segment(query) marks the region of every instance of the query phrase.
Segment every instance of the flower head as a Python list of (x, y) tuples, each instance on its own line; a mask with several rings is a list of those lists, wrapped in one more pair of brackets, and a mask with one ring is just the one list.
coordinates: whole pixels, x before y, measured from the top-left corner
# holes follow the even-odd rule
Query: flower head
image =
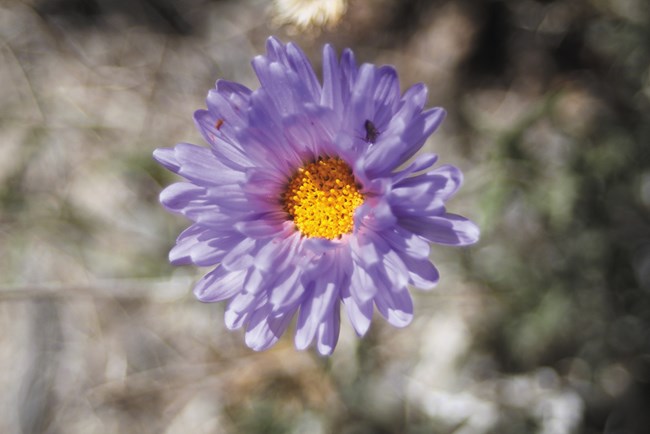
[(345, 50), (339, 60), (330, 45), (323, 49), (323, 79), (321, 85), (305, 55), (296, 45), (269, 38), (266, 55), (255, 57), (252, 63), (261, 85), (256, 91), (222, 79), (207, 95), (207, 110), (198, 110), (193, 117), (209, 148), (185, 143), (153, 152), (157, 162), (188, 180), (170, 185), (160, 195), (161, 203), (170, 211), (184, 215), (193, 223), (181, 233), (169, 256), (174, 265), (216, 266), (193, 288), (197, 299), (206, 302), (229, 300), (224, 318), (228, 329), (246, 328), (245, 343), (256, 351), (275, 344), (297, 312), (295, 346), (303, 350), (315, 341), (320, 354), (331, 354), (339, 336), (340, 303), (359, 336), (367, 332), (375, 307), (394, 327), (409, 325), (414, 312), (408, 285), (428, 290), (438, 282), (438, 272), (429, 259), (430, 243), (460, 246), (478, 241), (479, 228), (464, 217), (446, 212), (445, 203), (459, 188), (463, 177), (457, 168), (447, 165), (432, 168), (438, 157), (426, 153), (412, 158), (445, 117), (442, 108), (424, 109), (427, 88), (419, 83), (401, 94), (396, 71), (391, 66), (357, 65), (351, 50)]
[(294, 26), (300, 30), (306, 30), (312, 28), (331, 27), (337, 23), (345, 12), (347, 8), (347, 0), (275, 0), (274, 5), (275, 21), (280, 24), (289, 24)]

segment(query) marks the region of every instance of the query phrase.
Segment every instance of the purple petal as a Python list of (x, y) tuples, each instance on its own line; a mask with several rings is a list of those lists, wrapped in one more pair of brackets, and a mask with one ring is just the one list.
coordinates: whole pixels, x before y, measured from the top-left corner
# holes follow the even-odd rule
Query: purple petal
[(237, 312), (230, 309), (226, 309), (224, 316), (224, 322), (226, 326), (230, 330), (236, 330), (241, 328), (245, 324), (248, 319), (250, 312)]
[(268, 304), (268, 297), (265, 293), (260, 294), (256, 294), (240, 291), (231, 300), (227, 308), (227, 312), (241, 314), (250, 313), (262, 306)]
[(180, 169), (180, 165), (176, 157), (174, 148), (158, 148), (153, 151), (153, 156), (155, 160), (169, 170), (177, 174)]
[(280, 64), (269, 59), (263, 56), (256, 56), (252, 63), (262, 87), (273, 100), (275, 108), (281, 116), (286, 114), (295, 113), (300, 105), (300, 101), (294, 86), (298, 81), (298, 77), (294, 75)]
[[(205, 185), (215, 185), (228, 184), (236, 182), (240, 182), (244, 180), (244, 174), (233, 170), (222, 164), (215, 156), (210, 149), (200, 146), (182, 143), (177, 145), (172, 149), (158, 149), (153, 153), (155, 158), (171, 170), (196, 184)], [(173, 162), (178, 165), (173, 169), (167, 165)]]
[(412, 321), (413, 315), (413, 303), (407, 288), (392, 288), (378, 291), (375, 297), (375, 301), (378, 310), (388, 321), (392, 325), (396, 327), (405, 327)]
[[(192, 248), (190, 254), (191, 263), (192, 263), (198, 266), (213, 266), (220, 262), (225, 255), (227, 251), (212, 244), (208, 241), (201, 241), (196, 243)], [(239, 243), (239, 240), (235, 241)]]
[[(444, 165), (425, 174), (405, 179), (394, 185), (393, 193), (400, 194), (404, 197), (411, 195), (415, 195), (414, 200), (418, 198), (417, 191), (421, 191), (421, 194), (428, 194), (429, 196), (439, 198), (446, 201), (455, 194), (462, 184), (463, 180), (462, 172), (456, 167), (449, 165)], [(416, 189), (408, 191), (400, 191), (403, 189)]]
[(421, 289), (427, 290), (435, 287), (439, 280), (439, 273), (435, 266), (431, 262), (428, 258), (422, 259), (418, 258), (414, 258), (405, 254), (399, 255), (409, 271), (409, 283), (414, 286)]
[(288, 43), (286, 49), (287, 54), (290, 65), (296, 73), (309, 92), (312, 101), (317, 102), (319, 101), (320, 97), (321, 88), (315, 73), (309, 61), (303, 51), (296, 45), (292, 43)]
[(291, 320), (292, 315), (272, 315), (270, 308), (268, 305), (257, 310), (250, 316), (245, 337), (246, 344), (252, 349), (256, 351), (266, 350), (276, 343), (286, 329)]
[(202, 187), (186, 182), (181, 182), (172, 184), (166, 188), (160, 193), (159, 200), (168, 210), (176, 212), (182, 212), (192, 201), (202, 200), (206, 190)]
[(358, 335), (361, 336), (365, 335), (370, 326), (373, 313), (373, 303), (371, 298), (364, 302), (358, 302), (351, 294), (349, 288), (341, 288), (341, 297), (347, 313), (350, 322)]
[(262, 168), (254, 168), (248, 170), (246, 173), (246, 177), (242, 188), (245, 192), (253, 195), (262, 193), (262, 189), (259, 188), (260, 185), (268, 186), (270, 192), (275, 193), (278, 198), (282, 189), (286, 187), (287, 178), (288, 177), (274, 169)]
[(375, 201), (368, 199), (366, 201), (357, 211), (364, 226), (369, 228), (376, 232), (382, 231), (388, 228), (392, 228), (396, 223), (397, 219), (394, 214), (388, 201), (383, 198), (381, 200)]
[(395, 173), (392, 178), (394, 184), (396, 184), (403, 179), (414, 173), (427, 169), (431, 166), (437, 161), (438, 157), (436, 154), (426, 153), (415, 158), (415, 160), (402, 170)]
[(405, 128), (396, 135), (388, 134), (380, 139), (375, 146), (371, 148), (368, 154), (367, 171), (372, 177), (393, 170), (411, 158), (422, 146), (426, 140), (435, 130), (440, 124), (445, 116), (445, 111), (440, 108), (434, 108), (422, 113), (409, 121), (405, 124)]
[(276, 274), (283, 271), (290, 265), (298, 267), (301, 262), (297, 258), (297, 252), (300, 246), (300, 234), (295, 232), (288, 234), (286, 223), (284, 230), (285, 234), (281, 237), (276, 237), (269, 241), (261, 247), (255, 258), (255, 267), (267, 271), (272, 271)]
[[(199, 235), (197, 245), (191, 252), (191, 257), (192, 263), (198, 266), (210, 266), (222, 261), (226, 254), (242, 241), (242, 237), (237, 234), (231, 234), (221, 231), (207, 230)], [(219, 237), (214, 238), (218, 232)]]
[(206, 101), (208, 109), (214, 117), (216, 130), (232, 140), (234, 130), (244, 128), (247, 126), (246, 108), (250, 103), (251, 90), (242, 85), (224, 80), (219, 80), (216, 84), (216, 88), (209, 91)]
[(312, 342), (322, 321), (324, 316), (334, 303), (336, 290), (334, 282), (324, 283), (316, 281), (313, 288), (307, 291), (313, 291), (313, 295), (307, 297), (301, 306), (296, 327), (295, 344), (297, 349), (302, 350), (306, 349)]
[(252, 63), (254, 69), (262, 86), (274, 101), (276, 108), (281, 115), (285, 115), (299, 112), (302, 105), (306, 103), (312, 103), (317, 102), (321, 97), (315, 93), (319, 92), (310, 87), (315, 84), (308, 79), (307, 81), (294, 70), (285, 64), (275, 61), (263, 56), (256, 56)]
[(235, 330), (240, 328), (247, 323), (250, 317), (254, 311), (267, 304), (267, 298), (263, 294), (259, 295), (242, 292), (238, 292), (231, 300), (226, 309), (224, 317), (226, 327), (231, 330)]
[(402, 97), (398, 111), (395, 115), (409, 119), (416, 113), (420, 112), (423, 108), (427, 98), (428, 90), (426, 86), (422, 83), (417, 83), (409, 88)]
[(220, 133), (218, 125), (219, 118), (207, 110), (197, 110), (194, 114), (194, 120), (200, 132), (206, 141), (211, 145), (213, 153), (217, 156), (222, 163), (238, 171), (242, 171), (249, 167), (254, 166), (250, 158), (243, 150), (232, 141)]
[(337, 60), (335, 51), (331, 45), (328, 44), (324, 46), (323, 53), (323, 88), (321, 98), (321, 104), (331, 108), (337, 113), (341, 114), (343, 110), (342, 106), (343, 102), (342, 90), (341, 71)]
[(236, 230), (244, 235), (254, 238), (266, 238), (277, 235), (283, 231), (282, 223), (286, 218), (284, 213), (279, 213), (275, 216), (263, 217), (259, 219), (251, 221), (243, 221), (235, 223), (234, 227)]
[(205, 228), (195, 223), (183, 231), (178, 237), (176, 241), (176, 245), (169, 251), (169, 260), (172, 265), (188, 265), (192, 263), (191, 258), (191, 252), (193, 247), (198, 241), (198, 236), (204, 232)]
[(228, 299), (232, 297), (241, 291), (242, 285), (246, 274), (245, 270), (233, 272), (227, 270), (222, 267), (218, 267), (206, 275), (194, 286), (194, 294), (199, 301), (206, 302), (216, 302)]
[(287, 57), (285, 51), (285, 45), (277, 38), (272, 36), (266, 39), (266, 44), (267, 56), (270, 61), (279, 62), (287, 65), (288, 63)]
[(248, 113), (249, 117), (249, 127), (238, 132), (237, 139), (244, 147), (255, 162), (257, 167), (272, 169), (287, 178), (296, 168), (302, 165), (302, 158), (306, 146), (299, 142), (290, 142), (285, 132), (287, 118), (291, 118), (294, 114), (290, 113), (283, 115), (276, 107), (267, 89), (262, 88), (255, 91), (252, 96), (252, 104)]
[(218, 79), (215, 86), (218, 92), (226, 97), (232, 102), (233, 107), (236, 111), (245, 107), (248, 103), (248, 97), (252, 92), (251, 90), (242, 84), (222, 79)]
[(395, 251), (391, 249), (387, 242), (379, 236), (369, 231), (365, 236), (360, 236), (358, 244), (351, 243), (354, 260), (365, 270), (367, 270), (369, 276), (377, 287), (384, 285), (387, 287), (400, 287), (405, 285), (408, 281), (408, 270), (399, 256)]
[[(308, 237), (302, 240), (302, 244), (305, 250), (310, 251), (317, 255), (325, 253), (339, 248), (343, 243), (339, 240), (331, 240), (323, 238), (311, 237), (313, 238)], [(344, 234), (343, 239), (347, 238)]]
[(363, 306), (367, 301), (372, 300), (376, 293), (377, 289), (372, 278), (365, 268), (365, 264), (355, 261), (350, 286), (350, 293), (353, 299), (359, 306)]
[(336, 130), (338, 127), (338, 123), (335, 118), (334, 112), (324, 107), (310, 105), (303, 108), (303, 111), (292, 116), (283, 118), (283, 133), (289, 143), (300, 144), (296, 147), (296, 155), (294, 167), (298, 167), (308, 160), (311, 160), (321, 155), (338, 155), (337, 143), (335, 143)]
[(248, 238), (244, 238), (241, 242), (230, 251), (226, 255), (223, 259), (221, 266), (230, 270), (238, 270), (248, 268), (253, 265), (255, 258), (254, 249), (257, 247), (256, 240)]
[(397, 253), (391, 250), (385, 252), (381, 262), (371, 267), (368, 272), (374, 284), (378, 288), (376, 293), (380, 292), (382, 287), (389, 288), (394, 288), (406, 286), (409, 280), (409, 273), (408, 269)]
[(428, 258), (430, 253), (430, 247), (429, 243), (418, 236), (398, 226), (389, 231), (383, 231), (381, 235), (389, 244), (392, 249), (399, 253), (403, 253), (409, 256), (417, 258)]
[(429, 289), (435, 286), (439, 279), (439, 273), (428, 258), (430, 249), (429, 244), (421, 238), (401, 228), (397, 227), (394, 231), (384, 231), (381, 235), (397, 253), (407, 269), (408, 269), (409, 283), (421, 289)]
[(335, 306), (320, 324), (318, 329), (317, 340), (317, 349), (320, 354), (326, 356), (331, 355), (338, 341), (340, 328), (340, 311), (339, 306)]
[(377, 246), (372, 237), (369, 231), (358, 232), (357, 236), (350, 240), (350, 245), (352, 253), (352, 257), (355, 261), (368, 267), (380, 262), (382, 258), (382, 252), (378, 251)]
[(368, 64), (363, 64), (359, 70), (355, 83), (351, 93), (350, 100), (347, 105), (344, 120), (344, 126), (348, 131), (352, 131), (364, 125), (365, 121), (372, 118), (374, 113), (374, 103), (372, 96), (374, 89), (376, 68), (372, 65)]
[(401, 155), (402, 160), (397, 164), (401, 164), (411, 158), (422, 146), (426, 140), (440, 125), (446, 116), (446, 111), (440, 107), (436, 107), (425, 111), (412, 120), (409, 126), (401, 135), (402, 139), (408, 146), (403, 151)]
[(245, 280), (243, 284), (243, 289), (247, 294), (255, 295), (267, 290), (271, 289), (268, 285), (267, 275), (261, 269), (254, 267), (248, 268), (247, 274)]
[(398, 102), (400, 98), (400, 87), (397, 72), (392, 66), (383, 66), (377, 69), (377, 76), (374, 94), (374, 116), (370, 120), (374, 122), (375, 126), (379, 128), (386, 126), (394, 114)]
[(343, 94), (343, 105), (348, 104), (349, 92), (353, 87), (358, 75), (358, 70), (353, 52), (349, 49), (344, 49), (342, 53), (340, 62), (341, 74), (341, 78), (345, 84), (342, 88)]
[(463, 246), (473, 244), (478, 241), (480, 234), (479, 228), (471, 221), (461, 216), (448, 213), (441, 216), (437, 216), (417, 218), (413, 217), (400, 220), (400, 225), (416, 234), (421, 236), (430, 241), (439, 244), (457, 246)]
[(275, 312), (285, 312), (294, 310), (297, 305), (305, 297), (306, 288), (300, 284), (301, 271), (298, 266), (294, 269), (286, 269), (273, 283), (273, 290), (270, 295), (270, 302)]

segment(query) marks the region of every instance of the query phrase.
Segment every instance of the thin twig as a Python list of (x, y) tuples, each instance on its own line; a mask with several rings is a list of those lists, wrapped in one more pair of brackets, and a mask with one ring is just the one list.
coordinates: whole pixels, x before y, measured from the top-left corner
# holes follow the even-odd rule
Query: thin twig
[(0, 40), (1, 45), (6, 48), (11, 57), (18, 66), (23, 76), (28, 88), (33, 101), (39, 113), (42, 122), (46, 122), (46, 116), (38, 97), (36, 92), (28, 75), (22, 63), (16, 54), (12, 46), (4, 40)]
[(170, 280), (111, 280), (86, 283), (49, 283), (20, 286), (0, 286), (0, 301), (22, 300), (46, 297), (51, 298), (86, 297), (132, 299), (146, 299), (163, 302), (173, 301), (186, 296), (191, 286), (191, 278), (177, 278)]

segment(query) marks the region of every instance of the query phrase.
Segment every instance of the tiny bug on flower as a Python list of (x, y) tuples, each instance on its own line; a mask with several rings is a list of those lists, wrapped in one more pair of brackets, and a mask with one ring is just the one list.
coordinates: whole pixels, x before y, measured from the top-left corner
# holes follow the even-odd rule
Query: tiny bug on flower
[(364, 123), (364, 127), (366, 132), (365, 141), (370, 143), (374, 143), (379, 135), (380, 133), (377, 129), (372, 121), (368, 120), (367, 119)]

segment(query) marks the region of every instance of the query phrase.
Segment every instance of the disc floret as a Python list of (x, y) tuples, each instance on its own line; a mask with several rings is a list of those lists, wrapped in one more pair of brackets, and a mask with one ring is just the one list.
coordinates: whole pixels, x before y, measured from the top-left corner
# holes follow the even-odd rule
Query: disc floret
[(341, 159), (337, 157), (325, 157), (298, 169), (294, 176), (290, 179), (282, 200), (285, 210), (291, 217), (298, 230), (307, 237), (318, 237), (333, 240), (353, 231), (354, 223), (354, 211), (363, 203), (364, 198), (349, 166)]

